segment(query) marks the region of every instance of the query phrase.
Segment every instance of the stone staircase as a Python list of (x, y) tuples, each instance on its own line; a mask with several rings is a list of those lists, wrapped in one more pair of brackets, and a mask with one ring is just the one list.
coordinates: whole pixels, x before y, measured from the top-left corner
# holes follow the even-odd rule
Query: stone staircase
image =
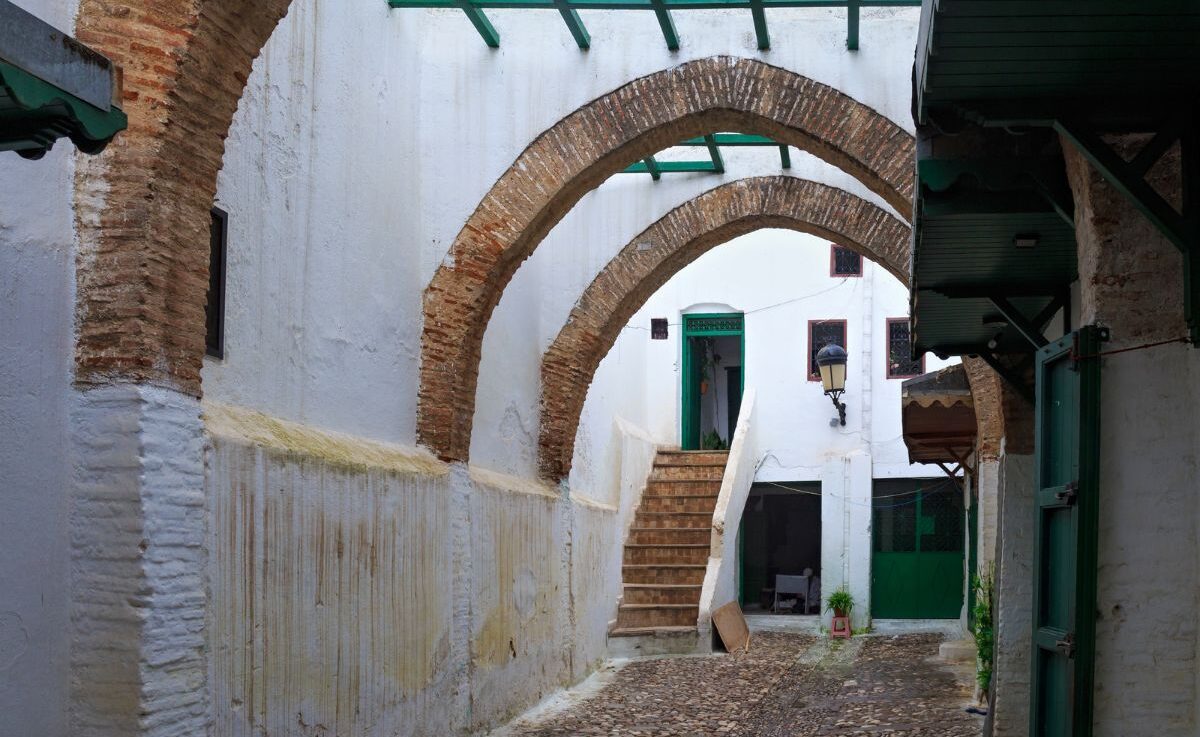
[(712, 518), (728, 456), (726, 451), (659, 451), (624, 548), (623, 595), (615, 626), (609, 633), (614, 637), (636, 637), (696, 631), (700, 596), (710, 550)]

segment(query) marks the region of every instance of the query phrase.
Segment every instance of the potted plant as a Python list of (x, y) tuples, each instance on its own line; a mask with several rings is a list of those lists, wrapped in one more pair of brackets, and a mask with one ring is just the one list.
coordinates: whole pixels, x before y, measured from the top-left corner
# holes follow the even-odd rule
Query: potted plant
[(832, 611), (835, 617), (848, 617), (852, 611), (855, 603), (853, 597), (846, 588), (843, 586), (832, 593), (828, 596), (826, 611)]

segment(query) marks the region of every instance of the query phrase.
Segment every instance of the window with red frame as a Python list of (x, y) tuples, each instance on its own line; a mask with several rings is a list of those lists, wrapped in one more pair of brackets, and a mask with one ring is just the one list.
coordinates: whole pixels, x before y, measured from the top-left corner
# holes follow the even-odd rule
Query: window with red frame
[(846, 349), (846, 343), (847, 321), (843, 319), (833, 320), (809, 320), (809, 354), (810, 364), (808, 377), (810, 381), (820, 381), (819, 369), (816, 362), (817, 353), (825, 346), (834, 343)]
[(862, 256), (855, 251), (831, 243), (831, 263), (830, 272), (832, 277), (851, 277), (862, 276)]
[(910, 378), (925, 373), (925, 363), (923, 355), (915, 360), (911, 358), (910, 324), (907, 318), (887, 319), (888, 357), (887, 378)]

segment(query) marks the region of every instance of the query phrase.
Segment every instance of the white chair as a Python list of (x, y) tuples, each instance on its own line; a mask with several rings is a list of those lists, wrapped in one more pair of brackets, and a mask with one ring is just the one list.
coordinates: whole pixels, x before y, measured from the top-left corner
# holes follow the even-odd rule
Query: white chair
[(774, 602), (772, 608), (772, 612), (777, 612), (781, 595), (795, 595), (799, 603), (803, 601), (803, 611), (807, 612), (808, 604), (808, 594), (810, 586), (809, 576), (777, 575), (775, 582)]

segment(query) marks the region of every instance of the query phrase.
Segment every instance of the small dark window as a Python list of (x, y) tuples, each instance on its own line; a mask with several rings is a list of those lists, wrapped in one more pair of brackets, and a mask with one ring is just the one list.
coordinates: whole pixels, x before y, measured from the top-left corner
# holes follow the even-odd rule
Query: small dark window
[(210, 236), (209, 284), (206, 307), (206, 354), (218, 358), (224, 358), (224, 318), (225, 296), (226, 252), (228, 229), (228, 213), (214, 206), (211, 211)]
[(668, 339), (668, 322), (666, 318), (651, 318), (651, 338), (655, 340), (664, 340)]
[(888, 350), (888, 361), (887, 378), (905, 378), (917, 376), (924, 373), (924, 355), (914, 360), (911, 356), (910, 326), (907, 318), (897, 318), (887, 320)]
[(809, 381), (820, 381), (819, 370), (816, 361), (816, 357), (819, 351), (828, 344), (835, 343), (847, 349), (846, 338), (847, 324), (845, 320), (822, 320), (809, 322), (809, 352), (810, 362)]
[(839, 277), (862, 276), (862, 256), (856, 252), (831, 243), (831, 276)]

